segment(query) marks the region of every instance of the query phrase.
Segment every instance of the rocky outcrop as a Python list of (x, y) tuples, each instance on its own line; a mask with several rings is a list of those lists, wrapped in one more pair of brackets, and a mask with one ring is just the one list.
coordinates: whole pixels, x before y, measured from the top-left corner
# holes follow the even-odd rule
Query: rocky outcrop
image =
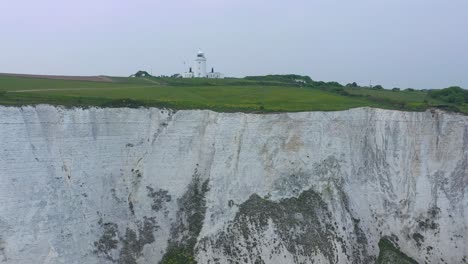
[(271, 114), (218, 113), (198, 110), (176, 111), (151, 108), (67, 109), (43, 105), (35, 107), (0, 107), (0, 263), (328, 263), (468, 263), (468, 217), (465, 212), (468, 205), (468, 117), (440, 111), (406, 112), (366, 108), (335, 112), (314, 112)]

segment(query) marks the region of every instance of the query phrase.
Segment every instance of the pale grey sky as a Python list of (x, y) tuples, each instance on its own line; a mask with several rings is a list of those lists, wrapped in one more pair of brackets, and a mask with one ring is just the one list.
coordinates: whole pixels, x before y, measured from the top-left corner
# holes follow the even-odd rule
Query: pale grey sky
[(75, 1), (53, 0), (0, 0), (0, 72), (79, 75), (110, 75), (127, 76), (141, 69), (152, 70), (154, 74), (169, 74), (185, 71), (183, 61), (191, 61), (199, 47), (205, 52), (208, 60), (207, 65), (230, 76), (294, 73), (308, 75), (315, 80), (349, 82), (381, 84), (387, 87), (441, 88), (456, 84), (468, 89), (468, 0), (231, 0), (227, 1), (203, 0), (174, 0), (170, 1), (148, 0), (85, 0)]

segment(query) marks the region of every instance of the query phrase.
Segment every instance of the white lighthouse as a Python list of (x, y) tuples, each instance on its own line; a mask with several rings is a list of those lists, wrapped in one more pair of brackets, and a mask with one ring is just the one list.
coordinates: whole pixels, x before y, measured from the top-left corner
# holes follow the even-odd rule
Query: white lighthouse
[(202, 51), (199, 51), (196, 56), (194, 63), (193, 71), (192, 72), (192, 67), (190, 67), (188, 72), (180, 73), (182, 74), (178, 75), (184, 78), (216, 78), (216, 79), (220, 78), (224, 78), (223, 74), (219, 72), (214, 72), (214, 68), (211, 68), (211, 72), (207, 73), (206, 66), (207, 59)]
[(195, 64), (194, 66), (195, 72), (194, 70), (195, 77), (199, 78), (203, 78), (207, 77), (206, 68), (206, 59), (204, 53), (201, 51), (199, 51), (195, 60)]

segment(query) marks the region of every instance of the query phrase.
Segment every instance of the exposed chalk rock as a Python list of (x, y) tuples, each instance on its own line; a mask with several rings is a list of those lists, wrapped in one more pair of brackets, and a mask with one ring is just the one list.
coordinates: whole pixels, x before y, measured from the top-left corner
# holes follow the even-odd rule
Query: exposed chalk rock
[(0, 107), (0, 263), (155, 263), (173, 260), (185, 263), (368, 263), (405, 256), (405, 263), (468, 263), (468, 125), (468, 116), (439, 111), (411, 112), (363, 108), (334, 112), (313, 112), (270, 114), (220, 113), (199, 110), (175, 111), (152, 108), (146, 109), (70, 109), (42, 105), (35, 107)]

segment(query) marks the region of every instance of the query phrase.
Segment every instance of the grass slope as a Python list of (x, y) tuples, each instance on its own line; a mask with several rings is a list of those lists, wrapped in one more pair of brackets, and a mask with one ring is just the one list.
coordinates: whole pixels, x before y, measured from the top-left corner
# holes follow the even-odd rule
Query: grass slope
[[(111, 107), (128, 106), (133, 107), (144, 106), (167, 107), (177, 109), (209, 109), (225, 112), (239, 111), (250, 112), (322, 111), (341, 110), (365, 106), (414, 111), (422, 111), (430, 107), (443, 105), (457, 111), (468, 113), (468, 107), (464, 103), (451, 104), (429, 96), (429, 93), (421, 91), (400, 91), (378, 90), (356, 87), (343, 87), (336, 83), (313, 82), (309, 77), (293, 75), (281, 75), (279, 76), (255, 76), (244, 78), (208, 79), (143, 78), (112, 77), (113, 82), (100, 82), (69, 80), (60, 80), (41, 78), (30, 78), (14, 76), (0, 76), (0, 104), (17, 106), (26, 105), (45, 104), (86, 107), (92, 106)], [(294, 79), (300, 79), (308, 82), (304, 84), (296, 83)]]

